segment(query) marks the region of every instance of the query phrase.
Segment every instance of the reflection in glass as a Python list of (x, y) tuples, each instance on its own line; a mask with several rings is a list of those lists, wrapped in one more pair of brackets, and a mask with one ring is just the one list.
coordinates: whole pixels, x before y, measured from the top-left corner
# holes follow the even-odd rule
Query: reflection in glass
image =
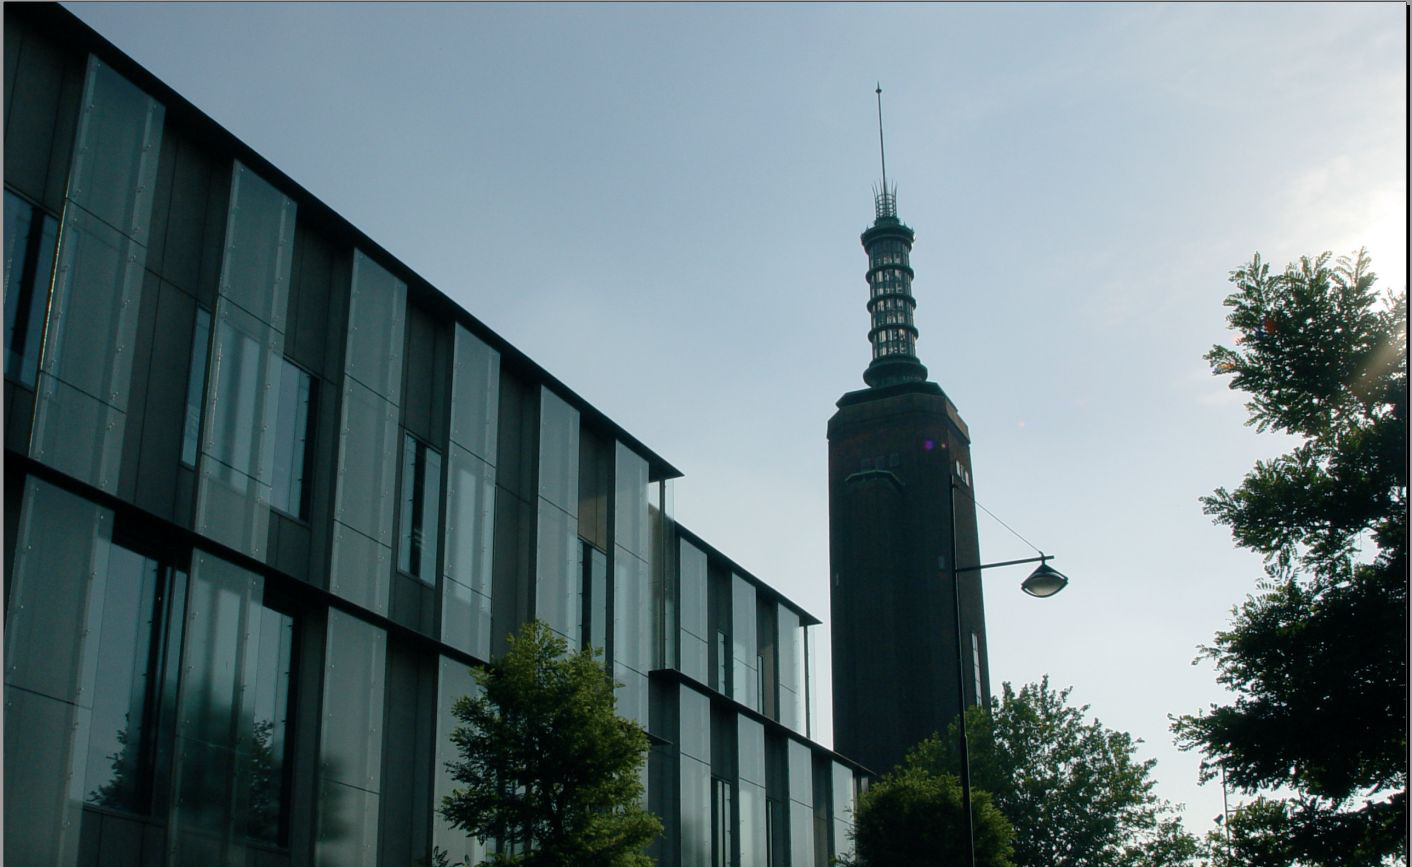
[[(268, 365), (274, 361), (263, 339), (268, 337), (268, 328), (226, 307), (218, 325), (215, 392), (207, 433), (208, 455), (249, 480), (268, 480), (267, 472), (262, 472), (261, 452), (264, 446), (263, 426), (269, 421), (265, 390)], [(245, 492), (245, 479), (232, 479), (237, 492)]]
[(683, 673), (703, 683), (709, 683), (707, 637), (710, 633), (708, 625), (707, 558), (704, 553), (682, 539), (680, 546), (679, 584), (680, 588), (680, 634), (679, 667)]
[(754, 586), (739, 575), (732, 575), (732, 650), (733, 656), (732, 697), (753, 710), (761, 710), (759, 674), (757, 658), (756, 593)]
[(116, 545), (111, 548), (98, 646), (91, 729), (85, 779), (85, 799), (88, 803), (143, 814), (149, 807), (153, 744), (156, 674), (151, 668), (161, 631), (161, 578), (158, 563)]
[(441, 454), (409, 434), (404, 434), (400, 525), (399, 570), (434, 587), (438, 548), (441, 472)]
[(720, 777), (713, 776), (711, 781), (712, 791), (712, 867), (730, 867), (734, 862), (732, 850), (733, 807), (732, 786), (731, 781)]
[(583, 539), (579, 539), (580, 555), (580, 565), (582, 570), (583, 594), (582, 619), (580, 630), (581, 641), (601, 650), (606, 648), (609, 613), (607, 594), (607, 555)]
[(181, 460), (184, 465), (194, 468), (196, 464), (199, 444), (201, 415), (205, 400), (206, 367), (210, 344), (211, 313), (204, 308), (198, 307), (194, 327), (189, 374)]
[(848, 768), (836, 762), (832, 762), (832, 793), (834, 840), (835, 856), (839, 858), (851, 857), (853, 849), (851, 836), (854, 806), (854, 776)]
[(29, 387), (34, 388), (40, 348), (40, 338), (47, 306), (58, 228), (54, 219), (7, 190), (4, 196), (4, 271), (6, 376)]
[(284, 358), (281, 363), (276, 425), (271, 502), (272, 506), (287, 514), (303, 519), (307, 513), (305, 490), (305, 469), (309, 446), (313, 381), (309, 374)]
[(283, 842), (287, 797), (287, 753), (289, 746), (287, 730), (292, 660), (294, 622), (291, 616), (266, 607), (259, 607), (253, 638), (258, 642), (254, 650), (256, 665), (253, 680), (253, 719), (250, 761), (249, 806), (246, 834), (250, 838), (271, 843)]

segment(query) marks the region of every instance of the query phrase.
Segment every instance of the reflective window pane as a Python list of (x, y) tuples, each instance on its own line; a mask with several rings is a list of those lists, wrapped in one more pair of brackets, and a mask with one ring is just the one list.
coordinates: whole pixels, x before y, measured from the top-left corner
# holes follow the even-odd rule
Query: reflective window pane
[(707, 683), (709, 678), (707, 652), (709, 631), (708, 620), (707, 559), (706, 554), (683, 540), (680, 544), (680, 605), (680, 670), (685, 674), (703, 683)]
[(272, 478), (271, 506), (294, 517), (303, 518), (307, 515), (307, 504), (305, 492), (305, 468), (311, 439), (311, 430), (314, 381), (309, 374), (286, 359), (281, 359)]
[(294, 634), (294, 621), (291, 616), (262, 606), (257, 610), (255, 627), (251, 638), (255, 643), (252, 655), (256, 664), (252, 685), (253, 698), (253, 718), (250, 760), (249, 802), (246, 835), (254, 839), (275, 844), (284, 843), (287, 835), (288, 752), (290, 745), (288, 726)]
[(200, 437), (200, 426), (205, 397), (206, 370), (210, 344), (211, 316), (208, 309), (197, 307), (191, 352), (181, 458), (182, 463), (192, 468), (196, 467)]
[(145, 812), (148, 804), (152, 755), (153, 687), (157, 678), (149, 677), (155, 639), (160, 638), (159, 573), (157, 562), (115, 545), (110, 550), (99, 643), (84, 794), (86, 802), (130, 812)]
[(399, 570), (435, 587), (440, 524), (440, 492), (442, 472), (442, 461), (440, 453), (409, 434), (404, 434), (399, 549)]
[(732, 575), (732, 650), (733, 660), (732, 683), (732, 697), (753, 710), (761, 710), (760, 696), (761, 688), (757, 657), (756, 592), (752, 584), (738, 575)]
[(157, 102), (90, 54), (67, 197), (145, 247), (163, 130), (164, 108)]
[(579, 461), (579, 412), (548, 389), (541, 389), (539, 495), (573, 517), (577, 517), (579, 489), (578, 477)]
[(536, 536), (535, 616), (568, 642), (570, 649), (577, 649), (582, 615), (582, 575), (575, 519), (542, 498), (539, 502)]
[(39, 357), (41, 334), (48, 301), (59, 224), (54, 219), (7, 190), (4, 196), (4, 271), (6, 376), (29, 387), (34, 387)]
[(231, 206), (228, 211), (224, 254), (220, 279), (220, 295), (276, 331), (284, 332), (296, 210), (295, 203), (262, 178), (237, 161), (234, 166), (231, 187)]

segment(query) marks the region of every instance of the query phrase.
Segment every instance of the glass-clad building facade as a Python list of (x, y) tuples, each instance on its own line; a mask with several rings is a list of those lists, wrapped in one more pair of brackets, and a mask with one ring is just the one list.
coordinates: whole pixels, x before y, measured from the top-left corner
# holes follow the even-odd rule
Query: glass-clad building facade
[(503, 652), (507, 636), (537, 617), (573, 646), (599, 646), (618, 683), (618, 713), (645, 726), (652, 740), (644, 797), (667, 829), (650, 850), (663, 866), (825, 865), (848, 848), (852, 807), (865, 770), (811, 740), (810, 627), (819, 622), (672, 518), (672, 466), (59, 7), (6, 8), (4, 231), (5, 369), (5, 615), (4, 854), (17, 865), (407, 865), (429, 862), (434, 848), (473, 861), (497, 843), (466, 839), (435, 813), (448, 791), (454, 699), (476, 689), (470, 670)]

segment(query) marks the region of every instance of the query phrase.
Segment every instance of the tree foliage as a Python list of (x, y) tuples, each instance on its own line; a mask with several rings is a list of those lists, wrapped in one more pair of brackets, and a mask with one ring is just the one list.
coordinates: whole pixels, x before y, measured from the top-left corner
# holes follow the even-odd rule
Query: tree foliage
[[(1169, 867), (1191, 864), (1200, 843), (1182, 828), (1176, 809), (1154, 795), (1151, 773), (1156, 761), (1136, 759), (1137, 742), (1129, 734), (1105, 728), (1098, 720), (1085, 721), (1088, 707), (1069, 704), (1069, 689), (1054, 691), (1046, 678), (1039, 683), (1022, 686), (1018, 692), (1007, 682), (988, 708), (970, 707), (966, 716), (973, 785), (991, 792), (996, 805), (1014, 827), (1013, 856), (1016, 867), (1089, 867), (1096, 864), (1117, 867)], [(959, 771), (959, 728), (955, 723), (946, 738), (934, 736), (916, 747), (909, 761), (927, 769)]]
[(1225, 300), (1237, 347), (1214, 347), (1206, 357), (1216, 375), (1231, 376), (1230, 388), (1247, 392), (1251, 426), (1300, 438), (1293, 452), (1257, 464), (1235, 491), (1220, 489), (1202, 500), (1206, 513), (1230, 529), (1237, 544), (1263, 554), (1267, 575), (1202, 655), (1216, 663), (1219, 682), (1234, 694), (1234, 702), (1181, 718), (1172, 725), (1180, 746), (1202, 750), (1204, 780), (1224, 771), (1228, 782), (1242, 792), (1278, 792), (1235, 811), (1229, 829), (1247, 854), (1239, 864), (1375, 865), (1406, 854), (1407, 422), (1406, 297), (1391, 294), (1380, 307), (1366, 251), (1331, 264), (1328, 252), (1273, 274), (1258, 255), (1230, 275), (1237, 290)]
[(451, 735), (460, 757), (449, 766), (459, 787), (444, 799), (440, 810), (452, 825), (483, 841), (500, 840), (502, 850), (483, 864), (530, 867), (564, 867), (590, 864), (608, 867), (648, 867), (653, 861), (641, 850), (663, 830), (660, 821), (640, 806), (643, 790), (638, 777), (648, 750), (648, 738), (638, 725), (616, 716), (612, 683), (592, 648), (569, 654), (565, 642), (536, 620), (510, 639), (508, 653), (476, 675), (482, 694), (458, 698), (452, 711), (462, 724)]
[[(939, 773), (910, 761), (874, 783), (859, 799), (854, 830), (855, 857), (849, 867), (921, 867), (925, 865), (951, 865), (965, 863), (963, 792), (958, 777), (948, 773)], [(976, 863), (980, 867), (1014, 867), (1009, 857), (1012, 829), (987, 792), (972, 789), (972, 800)]]

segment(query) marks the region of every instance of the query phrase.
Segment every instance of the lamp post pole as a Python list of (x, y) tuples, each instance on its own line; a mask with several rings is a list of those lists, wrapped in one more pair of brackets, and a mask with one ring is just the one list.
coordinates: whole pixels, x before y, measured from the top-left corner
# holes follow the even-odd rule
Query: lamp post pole
[(961, 758), (961, 777), (966, 837), (967, 865), (976, 867), (976, 861), (969, 756), (966, 721), (964, 647), (962, 637), (962, 617), (960, 583), (961, 572), (979, 572), (987, 568), (1037, 562), (1041, 564), (1022, 585), (1026, 593), (1042, 599), (1053, 595), (1067, 586), (1067, 578), (1046, 565), (1051, 557), (1040, 552), (1040, 556), (965, 567), (958, 567), (956, 536), (955, 501), (956, 483), (954, 471), (948, 471), (950, 517), (950, 554), (952, 570), (952, 595), (955, 621), (959, 742)]

